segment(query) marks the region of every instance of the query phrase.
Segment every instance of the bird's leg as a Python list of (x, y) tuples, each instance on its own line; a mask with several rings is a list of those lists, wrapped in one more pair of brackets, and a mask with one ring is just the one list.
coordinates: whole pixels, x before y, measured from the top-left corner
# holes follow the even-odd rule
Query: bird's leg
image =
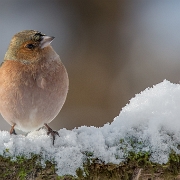
[(17, 135), (14, 128), (16, 124), (13, 124), (10, 130), (10, 134), (12, 134)]
[(59, 137), (59, 133), (57, 131), (53, 131), (45, 122), (44, 124), (48, 131), (47, 130), (47, 135), (51, 134), (53, 138), (53, 144), (54, 146), (55, 135), (58, 135)]

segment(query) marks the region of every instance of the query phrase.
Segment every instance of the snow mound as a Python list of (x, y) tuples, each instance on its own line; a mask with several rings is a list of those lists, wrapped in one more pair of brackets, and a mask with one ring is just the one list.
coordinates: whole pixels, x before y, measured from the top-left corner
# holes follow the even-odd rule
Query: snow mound
[(167, 163), (169, 154), (172, 150), (179, 154), (180, 154), (180, 150), (178, 144), (180, 144), (180, 85), (171, 83), (165, 79), (163, 82), (156, 85), (151, 88), (148, 88), (130, 100), (130, 103), (125, 106), (120, 113), (111, 124), (105, 124), (102, 128), (81, 126), (72, 130), (72, 131), (64, 129), (59, 130), (60, 137), (56, 137), (55, 144), (53, 147), (51, 137), (46, 135), (46, 131), (42, 129), (38, 131), (31, 132), (27, 136), (19, 135), (9, 135), (9, 133), (5, 131), (0, 131), (0, 155), (6, 155), (15, 158), (16, 156), (23, 155), (30, 157), (31, 153), (37, 154), (41, 154), (44, 160), (54, 160), (57, 164), (57, 172), (60, 176), (68, 174), (71, 175), (76, 175), (76, 169), (83, 167), (83, 162), (86, 160), (87, 156), (91, 158), (97, 158), (106, 163), (113, 163), (117, 164), (125, 160), (129, 152), (148, 152), (150, 155), (151, 161), (156, 162), (160, 164)]

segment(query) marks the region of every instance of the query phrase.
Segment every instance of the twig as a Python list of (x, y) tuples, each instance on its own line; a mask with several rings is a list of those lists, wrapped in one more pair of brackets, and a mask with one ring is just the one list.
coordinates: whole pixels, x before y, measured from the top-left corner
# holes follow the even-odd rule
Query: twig
[(134, 170), (133, 176), (132, 180), (139, 180), (139, 178), (141, 174), (142, 169), (140, 168), (138, 168)]

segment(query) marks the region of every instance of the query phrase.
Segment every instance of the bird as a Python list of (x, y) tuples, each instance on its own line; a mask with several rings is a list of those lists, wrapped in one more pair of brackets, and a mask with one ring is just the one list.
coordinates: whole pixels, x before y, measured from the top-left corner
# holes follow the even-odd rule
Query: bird
[(51, 129), (48, 124), (57, 116), (65, 102), (69, 87), (69, 78), (65, 67), (60, 59), (59, 55), (55, 52), (51, 45), (54, 37), (43, 34), (39, 31), (33, 30), (23, 30), (23, 31), (16, 33), (12, 38), (6, 53), (5, 52), (4, 60), (0, 68), (0, 112), (2, 116), (11, 126), (10, 134), (16, 134), (15, 129), (16, 128), (25, 132), (30, 132), (38, 129), (44, 126), (47, 128), (47, 134), (53, 136), (53, 144), (54, 146), (55, 135), (59, 136), (58, 132)]

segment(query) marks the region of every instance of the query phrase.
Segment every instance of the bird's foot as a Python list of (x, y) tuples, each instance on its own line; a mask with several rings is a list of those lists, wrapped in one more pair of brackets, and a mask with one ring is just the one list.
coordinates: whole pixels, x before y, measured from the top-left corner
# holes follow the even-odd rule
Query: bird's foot
[(51, 134), (53, 138), (53, 144), (54, 146), (55, 135), (58, 135), (59, 137), (59, 133), (58, 132), (53, 130), (45, 123), (46, 124), (44, 124), (47, 129), (47, 135)]
[(10, 132), (10, 136), (12, 134), (17, 135), (14, 128), (16, 124), (14, 124), (11, 128)]

